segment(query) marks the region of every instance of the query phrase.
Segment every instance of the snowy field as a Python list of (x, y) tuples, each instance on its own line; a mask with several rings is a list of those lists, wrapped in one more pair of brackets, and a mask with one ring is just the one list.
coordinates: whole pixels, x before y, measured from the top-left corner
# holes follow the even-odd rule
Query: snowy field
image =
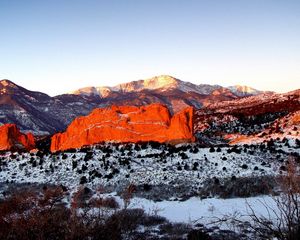
[[(260, 214), (261, 216), (268, 217), (269, 212), (265, 208), (263, 203), (265, 203), (269, 206), (276, 208), (276, 204), (272, 197), (268, 196), (259, 196), (257, 197), (243, 198), (221, 199), (214, 198), (204, 199), (193, 197), (185, 201), (169, 201), (165, 200), (160, 202), (154, 202), (150, 200), (139, 198), (132, 199), (130, 207), (139, 208), (143, 208), (147, 212), (152, 214), (157, 212), (160, 215), (174, 222), (183, 222), (191, 224), (201, 223), (204, 224), (208, 224), (219, 220), (227, 216), (233, 216), (238, 213), (240, 219), (249, 220), (248, 216), (251, 212), (249, 205), (252, 207), (255, 212)], [(275, 214), (271, 216), (271, 219), (275, 218)]]
[[(124, 203), (122, 196), (126, 189), (130, 185), (136, 186), (138, 190), (130, 201), (129, 208), (140, 208), (150, 215), (158, 215), (164, 217), (171, 222), (184, 223), (191, 228), (201, 224), (215, 233), (222, 230), (245, 234), (225, 219), (235, 218), (241, 221), (250, 221), (251, 208), (257, 214), (272, 220), (276, 217), (265, 208), (266, 204), (276, 211), (276, 204), (272, 197), (253, 191), (256, 187), (248, 189), (248, 194), (253, 197), (238, 198), (228, 194), (226, 199), (222, 199), (216, 194), (203, 195), (199, 194), (204, 188), (207, 193), (207, 181), (213, 188), (217, 186), (227, 190), (226, 186), (233, 183), (242, 185), (241, 179), (258, 181), (259, 186), (261, 177), (273, 178), (285, 174), (290, 158), (299, 156), (300, 149), (290, 140), (288, 144), (276, 142), (271, 146), (266, 143), (251, 145), (230, 146), (203, 148), (196, 144), (190, 144), (174, 146), (151, 144), (138, 145), (134, 144), (123, 145), (111, 144), (100, 145), (92, 148), (80, 149), (52, 154), (39, 152), (33, 153), (3, 153), (0, 157), (0, 198), (10, 185), (17, 190), (16, 185), (21, 189), (26, 185), (30, 188), (40, 188), (46, 185), (62, 185), (71, 192), (67, 201), (69, 205), (71, 196), (79, 189), (85, 189), (94, 194), (102, 194), (102, 196), (113, 196), (122, 207)], [(243, 229), (248, 231), (247, 225), (243, 225)], [(193, 194), (185, 194), (191, 190), (193, 190)], [(103, 192), (97, 192), (101, 188)], [(260, 189), (264, 188), (262, 183)], [(178, 194), (181, 190), (182, 194)]]
[(299, 149), (278, 145), (269, 149), (266, 144), (229, 147), (201, 148), (194, 144), (174, 147), (160, 146), (150, 146), (142, 147), (133, 145), (107, 145), (92, 149), (53, 154), (27, 153), (17, 154), (5, 153), (0, 158), (0, 182), (56, 184), (61, 184), (71, 189), (77, 188), (81, 183), (90, 187), (105, 186), (113, 186), (133, 184), (149, 184), (153, 185), (168, 184), (173, 186), (182, 185), (191, 186), (195, 189), (200, 189), (206, 180), (215, 178), (222, 179), (236, 177), (272, 176), (281, 174), (285, 171), (285, 166), (291, 153), (299, 154)]

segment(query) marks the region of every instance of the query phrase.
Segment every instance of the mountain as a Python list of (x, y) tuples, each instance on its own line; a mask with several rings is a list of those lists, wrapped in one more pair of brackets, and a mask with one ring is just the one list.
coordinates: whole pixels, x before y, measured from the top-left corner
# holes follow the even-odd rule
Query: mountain
[(92, 87), (82, 88), (70, 93), (72, 94), (89, 95), (97, 95), (103, 98), (107, 98), (113, 92), (117, 93), (121, 93), (140, 92), (146, 90), (152, 91), (155, 90), (162, 92), (176, 89), (186, 93), (190, 92), (194, 92), (203, 95), (209, 95), (212, 91), (222, 87), (218, 85), (212, 85), (204, 84), (196, 85), (192, 83), (182, 81), (171, 76), (165, 75), (161, 75), (149, 79), (134, 81), (117, 85), (113, 87)]
[(234, 86), (229, 86), (228, 89), (238, 96), (244, 97), (247, 96), (258, 95), (266, 92), (262, 91), (260, 91), (251, 87), (247, 86), (236, 85)]
[[(0, 124), (11, 123), (17, 124), (20, 129), (25, 132), (30, 131), (37, 135), (43, 135), (52, 134), (59, 131), (63, 131), (76, 117), (89, 114), (94, 108), (105, 107), (113, 105), (143, 106), (153, 103), (160, 103), (165, 105), (170, 109), (171, 113), (176, 113), (189, 106), (199, 109), (214, 103), (219, 102), (239, 99), (243, 97), (247, 89), (243, 88), (236, 88), (234, 91), (218, 85), (214, 85), (202, 84), (198, 85), (191, 83), (182, 81), (173, 77), (165, 75), (161, 75), (148, 79), (129, 82), (112, 87), (88, 87), (77, 90), (71, 93), (52, 97), (40, 92), (30, 91), (7, 80), (0, 81)], [(257, 94), (261, 92), (252, 90), (248, 94)]]
[(249, 87), (245, 87), (241, 88), (237, 87), (229, 87), (227, 88), (217, 85), (202, 84), (198, 85), (180, 80), (171, 76), (165, 75), (162, 75), (143, 80), (134, 81), (117, 85), (112, 87), (107, 86), (97, 87), (87, 87), (76, 90), (70, 93), (70, 94), (88, 97), (98, 97), (102, 99), (102, 103), (108, 106), (113, 104), (120, 105), (138, 105), (136, 106), (146, 105), (154, 102), (158, 102), (167, 105), (172, 112), (177, 112), (188, 106), (192, 106), (198, 109), (209, 104), (216, 102), (241, 98), (241, 97), (254, 95), (262, 93), (262, 92)]
[[(168, 75), (155, 76), (155, 77), (143, 80), (134, 81), (117, 85), (112, 87), (107, 86), (101, 87), (87, 87), (76, 90), (70, 94), (89, 96), (94, 95), (98, 96), (102, 98), (107, 98), (113, 93), (126, 93), (146, 91), (146, 90), (151, 91), (165, 92), (166, 91), (177, 90), (185, 93), (189, 93), (193, 92), (202, 95), (210, 95), (214, 91), (218, 89), (222, 89), (223, 87), (219, 85), (215, 85), (203, 84), (198, 85), (188, 82), (183, 81)], [(263, 93), (263, 92), (247, 86), (236, 85), (225, 88), (238, 96), (246, 96), (257, 95)]]
[(81, 96), (63, 95), (55, 97), (51, 97), (43, 93), (31, 91), (19, 86), (8, 80), (2, 80), (0, 83), (0, 123), (4, 124), (7, 123), (14, 123), (23, 131), (30, 131), (36, 134), (42, 135), (64, 130), (67, 125), (77, 116), (87, 114), (95, 107), (95, 103)]

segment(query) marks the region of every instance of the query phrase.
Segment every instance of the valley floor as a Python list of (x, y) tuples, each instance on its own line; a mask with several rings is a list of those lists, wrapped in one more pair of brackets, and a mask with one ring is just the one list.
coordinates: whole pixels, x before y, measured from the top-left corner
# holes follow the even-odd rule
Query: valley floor
[[(300, 148), (292, 141), (284, 142), (276, 141), (271, 145), (264, 143), (253, 145), (230, 146), (203, 148), (196, 144), (191, 144), (174, 146), (160, 145), (153, 143), (139, 145), (135, 144), (124, 145), (108, 144), (82, 149), (52, 154), (43, 152), (29, 153), (3, 153), (0, 159), (0, 192), (2, 196), (8, 195), (11, 189), (36, 188), (41, 188), (42, 186), (61, 185), (73, 194), (81, 188), (85, 188), (94, 193), (99, 191), (106, 196), (113, 196), (122, 205), (122, 199), (129, 186), (132, 186), (132, 193), (129, 208), (142, 208), (148, 214), (160, 215), (174, 222), (183, 222), (193, 227), (204, 226), (211, 233), (222, 231), (236, 230), (236, 226), (228, 224), (224, 217), (230, 218), (234, 217), (244, 221), (248, 221), (247, 215), (251, 209), (263, 216), (270, 217), (264, 203), (276, 210), (272, 193), (276, 193), (277, 178), (286, 174), (289, 162), (293, 159), (299, 161)], [(238, 232), (247, 239), (251, 234), (246, 225)]]

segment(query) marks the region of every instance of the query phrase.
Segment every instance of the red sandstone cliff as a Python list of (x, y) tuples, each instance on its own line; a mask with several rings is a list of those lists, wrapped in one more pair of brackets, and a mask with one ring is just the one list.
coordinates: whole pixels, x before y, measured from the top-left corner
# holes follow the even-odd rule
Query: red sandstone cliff
[(29, 151), (30, 150), (34, 148), (35, 148), (35, 143), (33, 135), (31, 133), (25, 134), (21, 133), (15, 124), (6, 124), (1, 126), (0, 127), (0, 150), (8, 150), (25, 149)]
[(69, 126), (65, 132), (56, 134), (52, 137), (51, 146), (51, 151), (55, 151), (81, 147), (85, 145), (90, 145), (105, 141), (128, 142), (148, 141), (167, 142), (190, 142), (195, 140), (193, 133), (193, 117), (194, 111), (191, 106), (171, 117), (168, 109), (164, 105), (158, 104), (151, 104), (151, 105), (139, 107), (131, 106), (113, 106), (109, 108), (99, 109), (95, 109), (90, 115), (76, 118)]

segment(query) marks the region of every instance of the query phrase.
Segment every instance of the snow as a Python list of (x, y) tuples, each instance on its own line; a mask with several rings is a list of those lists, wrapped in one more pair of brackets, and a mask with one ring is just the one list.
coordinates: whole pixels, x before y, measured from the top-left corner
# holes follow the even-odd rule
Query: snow
[[(146, 213), (160, 215), (173, 222), (183, 222), (195, 226), (199, 223), (209, 227), (218, 225), (217, 221), (225, 217), (237, 217), (241, 220), (249, 221), (251, 212), (249, 206), (259, 215), (269, 218), (269, 213), (265, 207), (265, 203), (276, 211), (276, 204), (271, 196), (259, 196), (247, 198), (241, 198), (221, 199), (216, 197), (203, 199), (198, 197), (197, 190), (201, 189), (206, 181), (216, 176), (222, 183), (222, 179), (228, 179), (233, 176), (242, 177), (277, 176), (281, 174), (280, 169), (290, 153), (296, 151), (294, 142), (290, 140), (290, 147), (282, 147), (275, 143), (275, 148), (271, 151), (254, 147), (250, 155), (251, 146), (247, 147), (247, 152), (240, 146), (241, 153), (231, 152), (231, 147), (223, 147), (212, 152), (210, 148), (199, 148), (197, 144), (178, 144), (175, 149), (160, 144), (156, 149), (150, 145), (143, 147), (133, 144), (121, 145), (107, 143), (84, 151), (69, 152), (40, 156), (34, 153), (3, 153), (0, 157), (0, 183), (11, 182), (17, 183), (62, 184), (70, 190), (71, 195), (81, 186), (85, 186), (94, 190), (107, 187), (108, 194), (94, 191), (94, 195), (115, 197), (121, 207), (124, 207), (124, 201), (120, 196), (122, 191), (130, 184), (141, 186), (146, 183), (153, 186), (163, 186), (161, 191), (167, 191), (164, 186), (170, 186), (195, 190), (195, 194), (189, 199), (179, 196), (175, 190), (161, 201), (157, 201), (142, 198), (146, 195), (135, 195), (130, 201), (129, 208), (143, 208)], [(85, 185), (79, 184), (80, 180), (84, 175), (88, 181)], [(221, 225), (219, 229), (230, 229), (230, 225)], [(192, 170), (192, 166), (196, 161), (199, 165), (196, 170)], [(116, 169), (119, 171), (110, 177), (106, 177)], [(101, 176), (93, 176), (92, 171), (97, 171)], [(275, 219), (275, 215), (271, 212), (270, 218)], [(241, 167), (244, 163), (248, 166), (246, 169)], [(183, 169), (185, 165), (189, 166), (188, 170)], [(178, 166), (182, 166), (182, 170), (178, 170)], [(87, 166), (84, 171), (82, 165)], [(275, 149), (281, 150), (280, 154)], [(75, 161), (77, 166), (72, 165)], [(226, 156), (226, 160), (221, 159)], [(258, 166), (258, 170), (253, 169)]]
[[(242, 221), (247, 221), (252, 222), (251, 216), (254, 212), (258, 217), (262, 217), (276, 222), (276, 216), (279, 212), (277, 203), (276, 202), (276, 197), (265, 195), (260, 195), (260, 196), (244, 198), (231, 198), (227, 199), (213, 198), (202, 199), (198, 197), (193, 197), (183, 201), (174, 200), (154, 201), (143, 198), (135, 197), (131, 198), (128, 208), (138, 208), (142, 209), (147, 213), (151, 215), (157, 215), (162, 216), (172, 222), (185, 223), (193, 225), (201, 223), (205, 226), (214, 226), (218, 225), (222, 229), (226, 229), (234, 227), (228, 222), (223, 222), (219, 220), (223, 219), (236, 218)], [(118, 194), (114, 192), (109, 194), (102, 194), (102, 197), (114, 197), (122, 209), (124, 206), (124, 202), (122, 198), (117, 195)]]
[(264, 93), (262, 92), (264, 91), (260, 91), (248, 86), (234, 85), (236, 86), (229, 86), (228, 89), (229, 89), (234, 93), (239, 96), (243, 96), (256, 95)]
[[(71, 92), (71, 94), (86, 95), (98, 95), (104, 98), (108, 96), (110, 92), (138, 92), (146, 89), (149, 90), (155, 90), (166, 91), (172, 89), (178, 89), (186, 93), (193, 92), (197, 93), (201, 95), (207, 95), (211, 94), (215, 90), (223, 87), (219, 85), (215, 85), (203, 84), (198, 85), (188, 82), (182, 81), (171, 76), (167, 75), (154, 76), (156, 77), (143, 80), (134, 81), (121, 84), (111, 87), (104, 86), (96, 87), (88, 87), (79, 89), (75, 91)], [(262, 92), (247, 86), (233, 86), (227, 88), (232, 91), (239, 96), (243, 96), (255, 94), (256, 95)]]
[[(72, 189), (77, 187), (82, 176), (86, 176), (89, 181), (87, 185), (91, 187), (115, 185), (132, 183), (137, 185), (146, 183), (154, 185), (167, 184), (174, 186), (178, 186), (182, 185), (189, 186), (196, 190), (203, 185), (204, 182), (215, 177), (222, 179), (229, 179), (233, 176), (240, 177), (250, 177), (281, 174), (279, 170), (283, 163), (278, 160), (276, 155), (279, 155), (282, 161), (287, 160), (289, 152), (293, 152), (294, 148), (286, 148), (287, 153), (275, 153), (253, 147), (252, 154), (242, 151), (241, 153), (229, 152), (230, 148), (227, 147), (221, 148), (219, 152), (210, 152), (210, 148), (197, 148), (196, 144), (187, 145), (187, 150), (175, 152), (171, 153), (168, 148), (164, 148), (154, 149), (148, 146), (146, 149), (135, 150), (135, 144), (127, 147), (125, 145), (115, 146), (108, 144), (98, 148), (93, 148), (90, 159), (84, 160), (86, 153), (80, 151), (73, 153), (60, 153), (56, 155), (46, 155), (39, 157), (34, 154), (24, 153), (21, 155), (6, 155), (2, 156), (0, 178), (0, 182), (11, 181), (19, 183), (29, 182), (34, 183), (43, 183), (62, 184)], [(95, 171), (99, 172), (103, 177), (94, 177), (89, 173)], [(110, 178), (105, 177), (114, 171), (117, 168), (119, 172), (115, 174)], [(87, 171), (80, 171), (83, 164), (87, 167)], [(77, 162), (77, 167), (72, 169), (73, 162)], [(193, 170), (194, 163), (198, 163), (197, 169)], [(106, 148), (110, 149), (110, 154), (104, 149)], [(241, 168), (245, 163), (248, 168)], [(189, 169), (183, 169), (186, 164)], [(261, 165), (266, 160), (267, 164)], [(182, 169), (177, 169), (179, 165)], [(193, 153), (194, 149), (198, 151)], [(256, 166), (257, 170), (253, 171)]]
[[(159, 212), (157, 214), (165, 217), (173, 222), (198, 223), (207, 224), (222, 218), (225, 216), (232, 216), (237, 212), (245, 220), (251, 219), (247, 216), (251, 214), (249, 206), (259, 215), (267, 217), (269, 213), (265, 207), (264, 203), (276, 210), (276, 203), (272, 197), (268, 196), (257, 196), (259, 197), (225, 199), (211, 198), (201, 200), (199, 197), (193, 197), (185, 201), (171, 201), (165, 200), (160, 202), (156, 202), (141, 198), (133, 198), (130, 203), (130, 208), (143, 208), (147, 213)], [(275, 214), (270, 217), (275, 219)]]

